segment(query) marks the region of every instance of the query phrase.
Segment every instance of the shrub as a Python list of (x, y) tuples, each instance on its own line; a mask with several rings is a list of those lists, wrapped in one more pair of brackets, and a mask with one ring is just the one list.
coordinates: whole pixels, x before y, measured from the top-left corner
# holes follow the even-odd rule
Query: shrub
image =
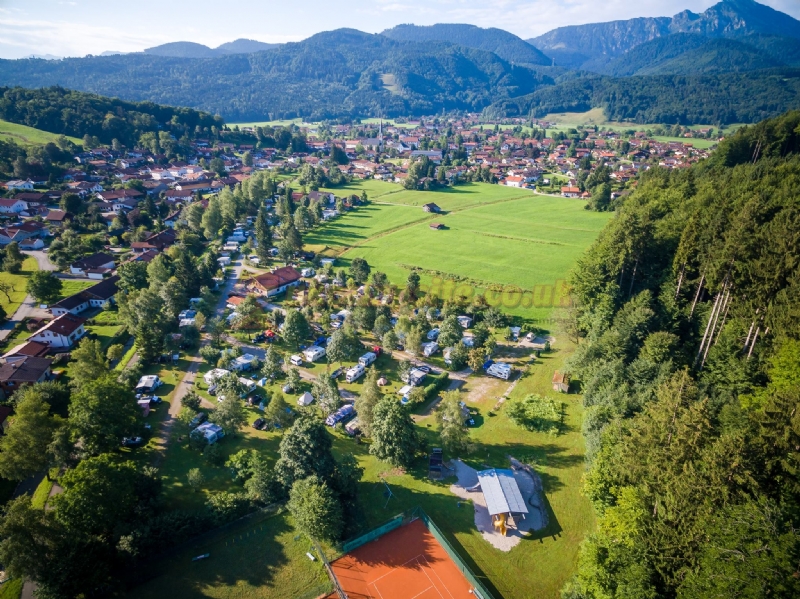
[(533, 394), (509, 404), (507, 412), (510, 419), (517, 424), (530, 431), (547, 432), (551, 434), (558, 434), (562, 418), (563, 404), (550, 398)]
[(221, 492), (211, 494), (206, 503), (207, 508), (210, 516), (216, 525), (221, 525), (236, 519), (244, 515), (250, 510), (251, 504), (249, 498), (243, 493)]

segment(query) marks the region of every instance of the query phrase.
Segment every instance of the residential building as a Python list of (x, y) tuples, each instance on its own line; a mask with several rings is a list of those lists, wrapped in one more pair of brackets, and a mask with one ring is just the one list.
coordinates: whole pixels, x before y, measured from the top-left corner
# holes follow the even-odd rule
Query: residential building
[(7, 362), (0, 367), (0, 389), (6, 399), (24, 384), (33, 384), (45, 381), (49, 379), (51, 375), (51, 371), (52, 359), (47, 358), (26, 356), (22, 359)]
[(82, 275), (90, 278), (101, 279), (112, 272), (115, 266), (114, 256), (100, 252), (93, 255), (81, 258), (70, 265), (70, 272), (73, 274)]
[(52, 348), (69, 348), (85, 335), (86, 332), (84, 324), (87, 319), (71, 314), (64, 314), (56, 318), (32, 335), (29, 340), (46, 344)]
[(290, 266), (275, 269), (271, 272), (260, 275), (252, 279), (251, 289), (256, 292), (269, 297), (285, 292), (288, 288), (297, 286), (300, 282), (302, 277), (300, 272)]

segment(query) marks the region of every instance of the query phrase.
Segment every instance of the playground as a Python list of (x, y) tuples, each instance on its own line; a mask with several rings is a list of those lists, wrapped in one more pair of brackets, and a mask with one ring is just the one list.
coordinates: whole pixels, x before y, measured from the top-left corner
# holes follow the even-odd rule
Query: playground
[[(345, 595), (350, 599), (474, 599), (479, 596), (472, 585), (422, 520), (416, 519), (410, 523), (395, 529), (377, 539), (361, 546), (331, 563), (331, 567)], [(332, 593), (327, 599), (339, 599), (338, 593)]]

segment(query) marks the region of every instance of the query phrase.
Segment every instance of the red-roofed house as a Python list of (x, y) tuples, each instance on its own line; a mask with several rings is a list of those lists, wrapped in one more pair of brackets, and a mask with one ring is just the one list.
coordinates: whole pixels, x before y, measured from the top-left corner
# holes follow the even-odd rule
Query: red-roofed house
[(86, 334), (84, 324), (87, 319), (67, 313), (54, 319), (30, 337), (29, 340), (44, 343), (53, 348), (69, 348), (82, 337)]
[(276, 269), (270, 273), (266, 273), (252, 279), (251, 289), (256, 292), (269, 297), (280, 294), (290, 287), (294, 287), (298, 285), (301, 279), (301, 273), (292, 267), (289, 266)]

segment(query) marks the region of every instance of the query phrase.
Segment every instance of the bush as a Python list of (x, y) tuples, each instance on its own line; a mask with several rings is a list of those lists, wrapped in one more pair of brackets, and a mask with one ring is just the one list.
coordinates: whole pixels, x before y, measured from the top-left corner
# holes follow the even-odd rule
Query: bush
[(443, 372), (438, 375), (429, 375), (434, 379), (433, 382), (425, 387), (425, 399), (430, 400), (434, 398), (439, 391), (448, 386), (449, 382), (449, 375), (447, 372)]
[(234, 520), (248, 513), (251, 507), (251, 503), (248, 497), (243, 493), (221, 492), (211, 494), (206, 503), (208, 512), (214, 523), (218, 526)]
[(547, 432), (551, 434), (557, 434), (560, 428), (564, 404), (543, 396), (532, 394), (520, 400), (513, 401), (509, 406), (507, 412), (510, 419), (517, 424), (530, 431)]
[(224, 462), (224, 456), (221, 448), (219, 444), (215, 443), (207, 446), (203, 452), (203, 456), (210, 466), (221, 466)]
[(122, 536), (118, 544), (118, 549), (132, 558), (145, 557), (164, 550), (197, 535), (206, 527), (212, 524), (209, 514), (176, 510), (155, 516), (147, 520), (136, 522), (135, 527), (127, 534)]

